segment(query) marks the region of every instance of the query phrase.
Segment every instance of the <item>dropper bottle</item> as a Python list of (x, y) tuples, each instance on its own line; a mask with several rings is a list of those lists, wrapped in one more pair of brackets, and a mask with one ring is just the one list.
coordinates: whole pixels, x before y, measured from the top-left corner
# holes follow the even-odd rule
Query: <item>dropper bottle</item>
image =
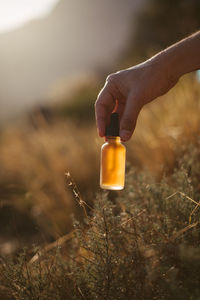
[(101, 157), (100, 178), (100, 186), (102, 189), (113, 190), (120, 190), (124, 188), (125, 176), (126, 147), (121, 143), (119, 132), (119, 116), (116, 112), (111, 114), (110, 124), (106, 129), (106, 136), (105, 138), (106, 142), (102, 145), (101, 150)]

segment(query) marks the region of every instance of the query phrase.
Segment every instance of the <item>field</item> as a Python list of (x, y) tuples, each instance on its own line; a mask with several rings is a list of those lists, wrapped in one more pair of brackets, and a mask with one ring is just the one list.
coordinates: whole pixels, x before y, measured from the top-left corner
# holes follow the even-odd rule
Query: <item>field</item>
[(132, 140), (126, 144), (127, 150), (127, 169), (126, 188), (121, 192), (104, 192), (99, 189), (99, 164), (100, 148), (103, 141), (97, 136), (94, 118), (93, 104), (102, 82), (97, 80), (91, 84), (87, 80), (79, 83), (70, 94), (70, 100), (66, 97), (60, 102), (49, 107), (46, 113), (39, 110), (1, 129), (0, 136), (0, 222), (1, 228), (0, 241), (1, 251), (0, 299), (145, 299), (200, 299), (200, 253), (199, 242), (200, 238), (199, 207), (200, 187), (199, 183), (200, 167), (199, 133), (200, 95), (199, 83), (193, 73), (181, 79), (171, 91), (145, 107), (141, 114)]

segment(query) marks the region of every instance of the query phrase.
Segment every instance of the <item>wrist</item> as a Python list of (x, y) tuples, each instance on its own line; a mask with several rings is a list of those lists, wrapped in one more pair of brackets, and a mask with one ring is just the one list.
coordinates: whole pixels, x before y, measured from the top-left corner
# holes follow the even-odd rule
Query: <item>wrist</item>
[(178, 62), (176, 62), (174, 57), (170, 55), (167, 51), (161, 51), (161, 52), (154, 56), (150, 59), (146, 61), (147, 65), (151, 71), (152, 75), (153, 75), (157, 82), (159, 82), (160, 90), (158, 89), (160, 94), (156, 96), (158, 96), (162, 95), (178, 81), (181, 76), (177, 66), (175, 69), (174, 65)]
[(161, 70), (162, 74), (166, 75), (164, 77), (170, 82), (177, 82), (179, 79), (183, 74), (183, 72), (181, 68), (181, 61), (180, 61), (178, 56), (174, 53), (172, 53), (171, 49), (167, 48), (169, 49), (164, 50), (159, 53), (154, 57), (153, 58), (156, 62)]
[(199, 69), (200, 67), (200, 58), (199, 54), (200, 48), (200, 32), (196, 32), (198, 33), (194, 34), (187, 38), (171, 46), (157, 54), (154, 58), (158, 60), (160, 60), (160, 64), (163, 66), (169, 77), (173, 78), (178, 80), (181, 76), (185, 74)]

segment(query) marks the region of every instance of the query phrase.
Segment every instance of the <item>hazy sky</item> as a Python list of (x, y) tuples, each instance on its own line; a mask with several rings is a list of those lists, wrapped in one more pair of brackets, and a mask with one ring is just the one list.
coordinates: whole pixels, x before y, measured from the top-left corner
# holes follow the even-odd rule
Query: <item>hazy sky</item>
[(44, 103), (51, 98), (52, 90), (64, 88), (68, 80), (78, 78), (83, 74), (87, 76), (94, 72), (100, 73), (114, 66), (120, 54), (125, 48), (129, 38), (130, 30), (134, 30), (134, 21), (138, 12), (142, 9), (145, 0), (52, 0), (0, 0), (0, 105), (0, 123), (17, 113), (26, 109), (29, 109), (35, 105)]
[(59, 0), (0, 0), (0, 33), (3, 32), (7, 32), (12, 30), (16, 28), (33, 19), (44, 16), (44, 15), (49, 13), (54, 6), (58, 1)]

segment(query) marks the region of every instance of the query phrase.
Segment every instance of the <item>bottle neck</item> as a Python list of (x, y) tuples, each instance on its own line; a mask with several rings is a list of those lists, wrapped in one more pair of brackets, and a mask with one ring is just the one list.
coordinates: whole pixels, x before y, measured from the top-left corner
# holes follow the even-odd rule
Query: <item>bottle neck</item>
[(117, 143), (121, 143), (121, 140), (119, 136), (112, 136), (114, 137), (110, 136), (107, 136), (106, 138), (105, 136), (105, 140), (106, 142), (116, 144)]

